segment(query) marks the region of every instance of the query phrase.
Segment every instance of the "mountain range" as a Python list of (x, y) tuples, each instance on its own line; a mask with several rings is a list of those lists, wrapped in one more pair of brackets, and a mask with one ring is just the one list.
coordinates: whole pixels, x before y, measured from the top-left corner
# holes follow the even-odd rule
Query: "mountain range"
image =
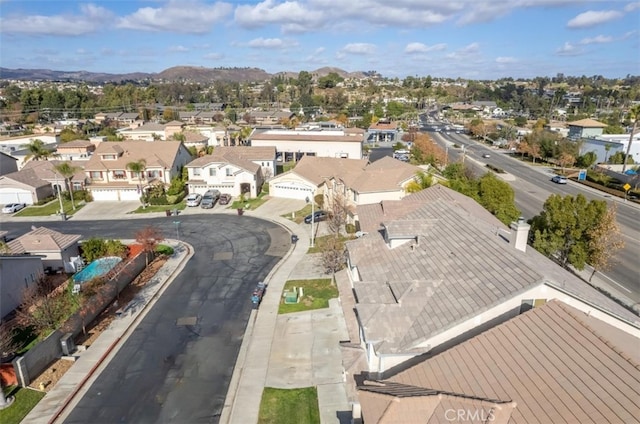
[[(10, 69), (0, 67), (0, 79), (36, 81), (81, 81), (98, 83), (103, 82), (117, 82), (130, 80), (187, 81), (202, 83), (210, 83), (216, 81), (249, 82), (257, 82), (269, 80), (275, 76), (297, 77), (299, 72), (282, 72), (271, 74), (259, 68), (210, 68), (190, 66), (175, 66), (158, 73), (147, 73), (139, 72), (120, 74), (116, 74), (82, 71), (59, 71), (47, 69)], [(333, 72), (344, 78), (361, 78), (365, 76), (365, 72), (355, 72), (351, 73), (338, 68), (324, 67), (308, 73), (320, 77), (325, 76)]]

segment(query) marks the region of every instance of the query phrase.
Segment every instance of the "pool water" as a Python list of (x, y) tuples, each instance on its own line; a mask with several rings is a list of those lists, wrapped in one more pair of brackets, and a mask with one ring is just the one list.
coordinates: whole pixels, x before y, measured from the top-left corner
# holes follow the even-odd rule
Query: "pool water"
[(87, 266), (79, 272), (74, 275), (73, 278), (74, 283), (82, 283), (93, 279), (101, 276), (107, 273), (112, 269), (120, 262), (123, 260), (119, 257), (103, 257), (105, 258), (100, 258), (92, 262)]

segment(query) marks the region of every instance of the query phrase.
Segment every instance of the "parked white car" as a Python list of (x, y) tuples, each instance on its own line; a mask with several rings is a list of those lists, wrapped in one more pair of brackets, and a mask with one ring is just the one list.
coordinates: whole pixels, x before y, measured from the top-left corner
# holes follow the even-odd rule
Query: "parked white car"
[(2, 213), (6, 213), (8, 214), (17, 212), (26, 207), (26, 204), (22, 203), (11, 203), (13, 204), (8, 204), (3, 207), (2, 212)]
[(199, 206), (202, 199), (202, 197), (200, 194), (192, 193), (191, 195), (190, 193), (186, 199), (186, 206), (191, 207), (195, 207)]

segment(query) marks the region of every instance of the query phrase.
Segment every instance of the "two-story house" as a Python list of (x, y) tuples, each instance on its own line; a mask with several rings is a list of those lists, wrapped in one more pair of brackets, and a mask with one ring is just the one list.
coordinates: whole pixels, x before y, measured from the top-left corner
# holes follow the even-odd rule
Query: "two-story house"
[(569, 122), (567, 124), (569, 129), (567, 137), (574, 140), (582, 138), (596, 137), (602, 135), (604, 128), (608, 125), (592, 119), (587, 119)]
[(200, 157), (187, 164), (189, 192), (202, 194), (210, 189), (216, 189), (234, 196), (244, 195), (248, 197), (255, 197), (260, 193), (264, 181), (275, 173), (275, 147), (251, 147), (247, 146), (225, 147), (221, 146), (214, 149), (213, 154)]
[(95, 150), (96, 146), (94, 143), (88, 140), (75, 140), (59, 144), (56, 149), (56, 153), (59, 159), (66, 161), (84, 161), (88, 160)]
[[(96, 201), (107, 200), (138, 200), (145, 188), (154, 183), (170, 184), (171, 180), (181, 172), (183, 166), (187, 164), (192, 158), (186, 147), (179, 141), (158, 141), (154, 142), (138, 141), (126, 141), (122, 142), (104, 142), (99, 145), (89, 161), (85, 164), (85, 173), (89, 180), (88, 188)], [(129, 168), (131, 163), (144, 163), (144, 171), (140, 173), (134, 172)]]

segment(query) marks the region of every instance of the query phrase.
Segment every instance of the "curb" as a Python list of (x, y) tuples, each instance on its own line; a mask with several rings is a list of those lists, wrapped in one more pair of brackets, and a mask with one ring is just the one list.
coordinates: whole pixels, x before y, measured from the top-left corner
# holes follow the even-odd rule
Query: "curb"
[(186, 249), (186, 254), (163, 282), (159, 284), (155, 292), (133, 318), (127, 326), (124, 332), (117, 337), (100, 357), (98, 361), (75, 387), (73, 391), (65, 398), (62, 404), (48, 421), (48, 424), (53, 424), (63, 415), (65, 411), (74, 400), (78, 394), (85, 386), (90, 379), (99, 375), (101, 371), (96, 373), (101, 367), (105, 367), (110, 362), (106, 360), (120, 348), (121, 342), (126, 340), (155, 303), (158, 298), (182, 270), (194, 253), (193, 247), (188, 243), (181, 241), (177, 241), (177, 245), (183, 245)]
[[(246, 366), (246, 357), (253, 338), (254, 327), (258, 317), (259, 309), (252, 311), (244, 333), (242, 342), (234, 368), (220, 418), (219, 422), (223, 424), (230, 423), (235, 409), (235, 399), (239, 389), (244, 370)], [(297, 248), (298, 244), (292, 244), (286, 255), (274, 266), (265, 279), (268, 288), (269, 282), (273, 277), (290, 258)], [(254, 216), (274, 223), (285, 229), (288, 233), (293, 234), (291, 229), (283, 223), (270, 218)]]

